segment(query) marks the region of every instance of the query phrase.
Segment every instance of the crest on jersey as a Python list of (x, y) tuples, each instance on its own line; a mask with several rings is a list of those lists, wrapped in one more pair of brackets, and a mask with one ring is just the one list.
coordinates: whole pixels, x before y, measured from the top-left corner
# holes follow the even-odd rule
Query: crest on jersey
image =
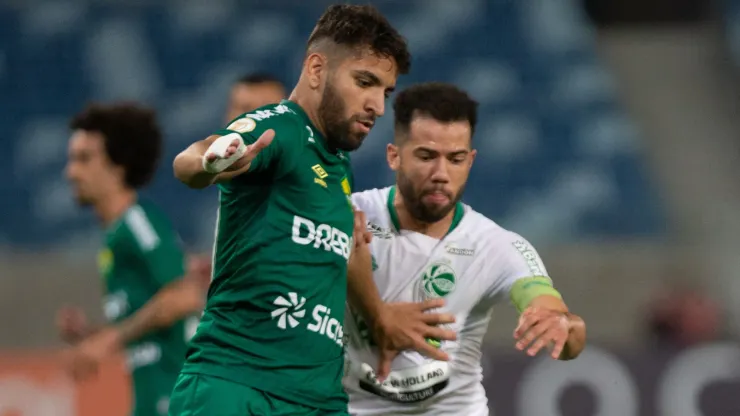
[(113, 265), (113, 254), (110, 249), (106, 248), (98, 253), (98, 258), (97, 260), (99, 273), (101, 274), (101, 277), (105, 278), (111, 270)]
[(444, 263), (437, 263), (430, 265), (424, 273), (422, 279), (422, 283), (425, 294), (431, 298), (438, 298), (446, 296), (455, 290), (456, 284), (456, 276), (452, 267)]

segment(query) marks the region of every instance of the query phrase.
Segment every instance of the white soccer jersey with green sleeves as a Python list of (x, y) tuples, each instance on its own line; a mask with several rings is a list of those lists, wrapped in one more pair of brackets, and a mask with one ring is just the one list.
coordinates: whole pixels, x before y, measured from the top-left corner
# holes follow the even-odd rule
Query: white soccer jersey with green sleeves
[(350, 398), (350, 414), (358, 416), (383, 415), (449, 415), (488, 416), (487, 399), (482, 384), (481, 345), (491, 317), (493, 304), (508, 300), (511, 288), (518, 279), (536, 276), (547, 276), (546, 269), (533, 247), (522, 237), (499, 226), (461, 202), (456, 209), (456, 218), (448, 234), (440, 240), (407, 230), (398, 231), (392, 202), (395, 188), (389, 187), (352, 194), (353, 204), (367, 215), (368, 228), (373, 234), (371, 245), (375, 281), (384, 302), (408, 302), (443, 296), (446, 302), (444, 310), (456, 315), (456, 323), (449, 327), (457, 332), (458, 339), (454, 342), (443, 342), (440, 347), (452, 357), (449, 362), (437, 362), (414, 352), (404, 352), (394, 360), (391, 375), (383, 385), (373, 382), (372, 369), (379, 363), (377, 351), (368, 336), (367, 327), (357, 315), (347, 308), (345, 323), (348, 338), (344, 384)]

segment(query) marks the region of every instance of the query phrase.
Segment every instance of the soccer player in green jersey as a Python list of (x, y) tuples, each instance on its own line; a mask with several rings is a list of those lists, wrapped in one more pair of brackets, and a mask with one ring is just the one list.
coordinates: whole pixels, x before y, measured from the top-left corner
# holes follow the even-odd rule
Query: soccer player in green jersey
[(165, 215), (153, 205), (138, 198), (137, 190), (147, 184), (153, 176), (159, 161), (162, 144), (161, 134), (152, 111), (132, 104), (111, 105), (92, 105), (74, 117), (71, 123), (73, 134), (69, 142), (66, 174), (79, 204), (92, 207), (105, 232), (104, 246), (99, 255), (99, 267), (105, 290), (104, 313), (110, 324), (101, 328), (90, 328), (81, 309), (67, 307), (59, 312), (57, 322), (62, 338), (75, 346), (67, 352), (70, 373), (79, 379), (92, 375), (100, 363), (124, 348), (133, 383), (133, 416), (166, 416), (169, 396), (185, 356), (187, 342), (196, 325), (187, 325), (187, 318), (199, 314), (204, 300), (203, 274), (210, 272), (196, 259), (190, 259), (193, 270), (186, 276), (185, 257), (178, 237)]
[[(433, 326), (453, 319), (445, 314), (422, 313), (442, 303), (383, 305), (373, 281), (366, 235), (358, 230), (351, 202), (352, 177), (348, 152), (358, 148), (378, 117), (384, 115), (386, 98), (394, 89), (398, 75), (407, 73), (411, 62), (406, 42), (378, 11), (369, 6), (334, 5), (321, 16), (309, 39), (300, 79), (288, 100), (261, 108), (236, 118), (220, 131), (180, 153), (174, 163), (175, 176), (192, 188), (204, 188), (216, 183), (221, 193), (214, 255), (214, 274), (203, 318), (191, 342), (186, 361), (171, 398), (170, 416), (242, 415), (347, 415), (347, 397), (342, 387), (344, 348), (343, 320), (346, 300), (367, 317), (380, 345), (391, 348), (413, 348), (443, 360), (447, 356), (425, 342), (424, 338), (454, 339), (455, 333)], [(359, 230), (365, 229), (365, 223), (359, 220)]]
[(282, 82), (275, 77), (267, 73), (257, 72), (242, 76), (232, 85), (229, 96), (226, 113), (226, 121), (227, 123), (241, 115), (252, 111), (260, 107), (270, 104), (276, 104), (286, 97), (286, 90)]

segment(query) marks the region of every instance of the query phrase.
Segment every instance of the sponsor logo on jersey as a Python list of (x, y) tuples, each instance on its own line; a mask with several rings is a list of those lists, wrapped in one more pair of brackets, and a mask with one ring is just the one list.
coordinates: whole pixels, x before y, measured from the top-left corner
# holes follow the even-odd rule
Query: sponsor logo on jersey
[[(283, 330), (292, 329), (300, 326), (306, 314), (305, 306), (306, 302), (305, 297), (300, 296), (295, 292), (289, 292), (286, 297), (280, 296), (276, 297), (273, 303), (278, 308), (271, 312), (272, 319), (277, 319), (277, 327)], [(305, 326), (305, 330), (321, 335), (333, 341), (339, 346), (343, 346), (344, 342), (344, 334), (343, 327), (340, 320), (332, 316), (331, 309), (323, 305), (319, 304), (314, 307), (311, 314), (311, 321)]]
[(546, 274), (541, 260), (536, 252), (528, 243), (522, 240), (517, 240), (511, 244), (521, 253), (525, 260), (529, 269), (533, 276), (545, 276)]
[(443, 263), (434, 263), (427, 268), (422, 277), (422, 283), (424, 291), (428, 297), (435, 298), (443, 297), (454, 291), (456, 286), (456, 278), (455, 273), (450, 265)]
[(328, 186), (324, 180), (328, 175), (328, 174), (320, 164), (317, 164), (311, 167), (311, 168), (316, 175), (318, 177), (314, 178), (314, 183), (316, 183), (320, 185), (325, 188), (329, 187)]
[(348, 261), (352, 245), (352, 237), (347, 235), (347, 233), (326, 224), (316, 224), (311, 220), (295, 215), (294, 217), (292, 231), (292, 241), (300, 245), (306, 245), (311, 246), (316, 249), (322, 249), (329, 252), (332, 252), (343, 257)]
[(241, 133), (247, 133), (253, 131), (256, 126), (256, 122), (252, 119), (248, 117), (244, 117), (236, 120), (231, 123), (226, 129)]
[(378, 269), (378, 265), (376, 259), (374, 255), (371, 255), (371, 257), (372, 271), (376, 271)]
[(106, 278), (111, 271), (113, 266), (114, 259), (112, 251), (107, 248), (99, 252), (97, 261), (99, 273), (101, 274), (101, 277)]
[(288, 327), (293, 328), (299, 325), (299, 320), (305, 316), (305, 309), (303, 309), (306, 301), (305, 297), (301, 297), (300, 301), (296, 292), (288, 292), (288, 300), (282, 296), (278, 296), (272, 303), (279, 308), (272, 311), (271, 316), (273, 319), (278, 318), (277, 324), (278, 328), (285, 330)]
[(367, 230), (372, 233), (374, 237), (377, 237), (383, 239), (390, 239), (394, 236), (390, 229), (380, 227), (379, 225), (369, 222), (367, 226)]
[(294, 111), (285, 105), (280, 104), (271, 109), (262, 110), (258, 110), (246, 115), (247, 117), (257, 121), (261, 121), (274, 116), (283, 114), (287, 113), (291, 113), (295, 114)]
[(456, 247), (452, 245), (449, 245), (445, 247), (447, 253), (454, 255), (467, 256), (474, 256), (475, 250), (473, 249), (469, 249)]

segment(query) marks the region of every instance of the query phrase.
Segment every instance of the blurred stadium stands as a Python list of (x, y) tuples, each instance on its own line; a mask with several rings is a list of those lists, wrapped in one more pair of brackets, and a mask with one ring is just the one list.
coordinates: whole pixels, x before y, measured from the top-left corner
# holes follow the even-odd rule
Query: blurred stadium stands
[[(98, 232), (90, 215), (75, 208), (62, 177), (69, 118), (89, 100), (138, 99), (158, 108), (167, 136), (167, 152), (157, 181), (147, 192), (172, 215), (186, 242), (201, 249), (211, 243), (215, 201), (214, 192), (192, 192), (172, 179), (170, 162), (178, 149), (220, 127), (228, 84), (239, 74), (258, 69), (271, 70), (291, 86), (297, 78), (306, 37), (327, 1), (300, 2), (281, 0), (259, 2), (213, 1), (137, 2), (135, 7), (124, 2), (80, 1), (29, 2), (14, 9), (0, 9), (0, 125), (11, 162), (0, 166), (1, 177), (12, 178), (0, 184), (0, 241), (17, 247), (44, 248), (60, 246), (76, 249), (95, 247)], [(597, 60), (592, 29), (574, 1), (530, 1), (385, 1), (375, 2), (409, 39), (414, 57), (412, 74), (401, 79), (401, 86), (418, 81), (438, 80), (455, 82), (471, 92), (481, 103), (481, 120), (475, 140), (479, 155), (464, 199), (475, 208), (540, 244), (624, 237), (660, 236), (665, 229), (658, 201), (644, 167), (640, 139), (619, 105), (614, 82)], [(384, 148), (391, 136), (392, 115), (389, 111), (354, 158), (358, 188), (387, 186), (393, 179), (383, 162)]]

